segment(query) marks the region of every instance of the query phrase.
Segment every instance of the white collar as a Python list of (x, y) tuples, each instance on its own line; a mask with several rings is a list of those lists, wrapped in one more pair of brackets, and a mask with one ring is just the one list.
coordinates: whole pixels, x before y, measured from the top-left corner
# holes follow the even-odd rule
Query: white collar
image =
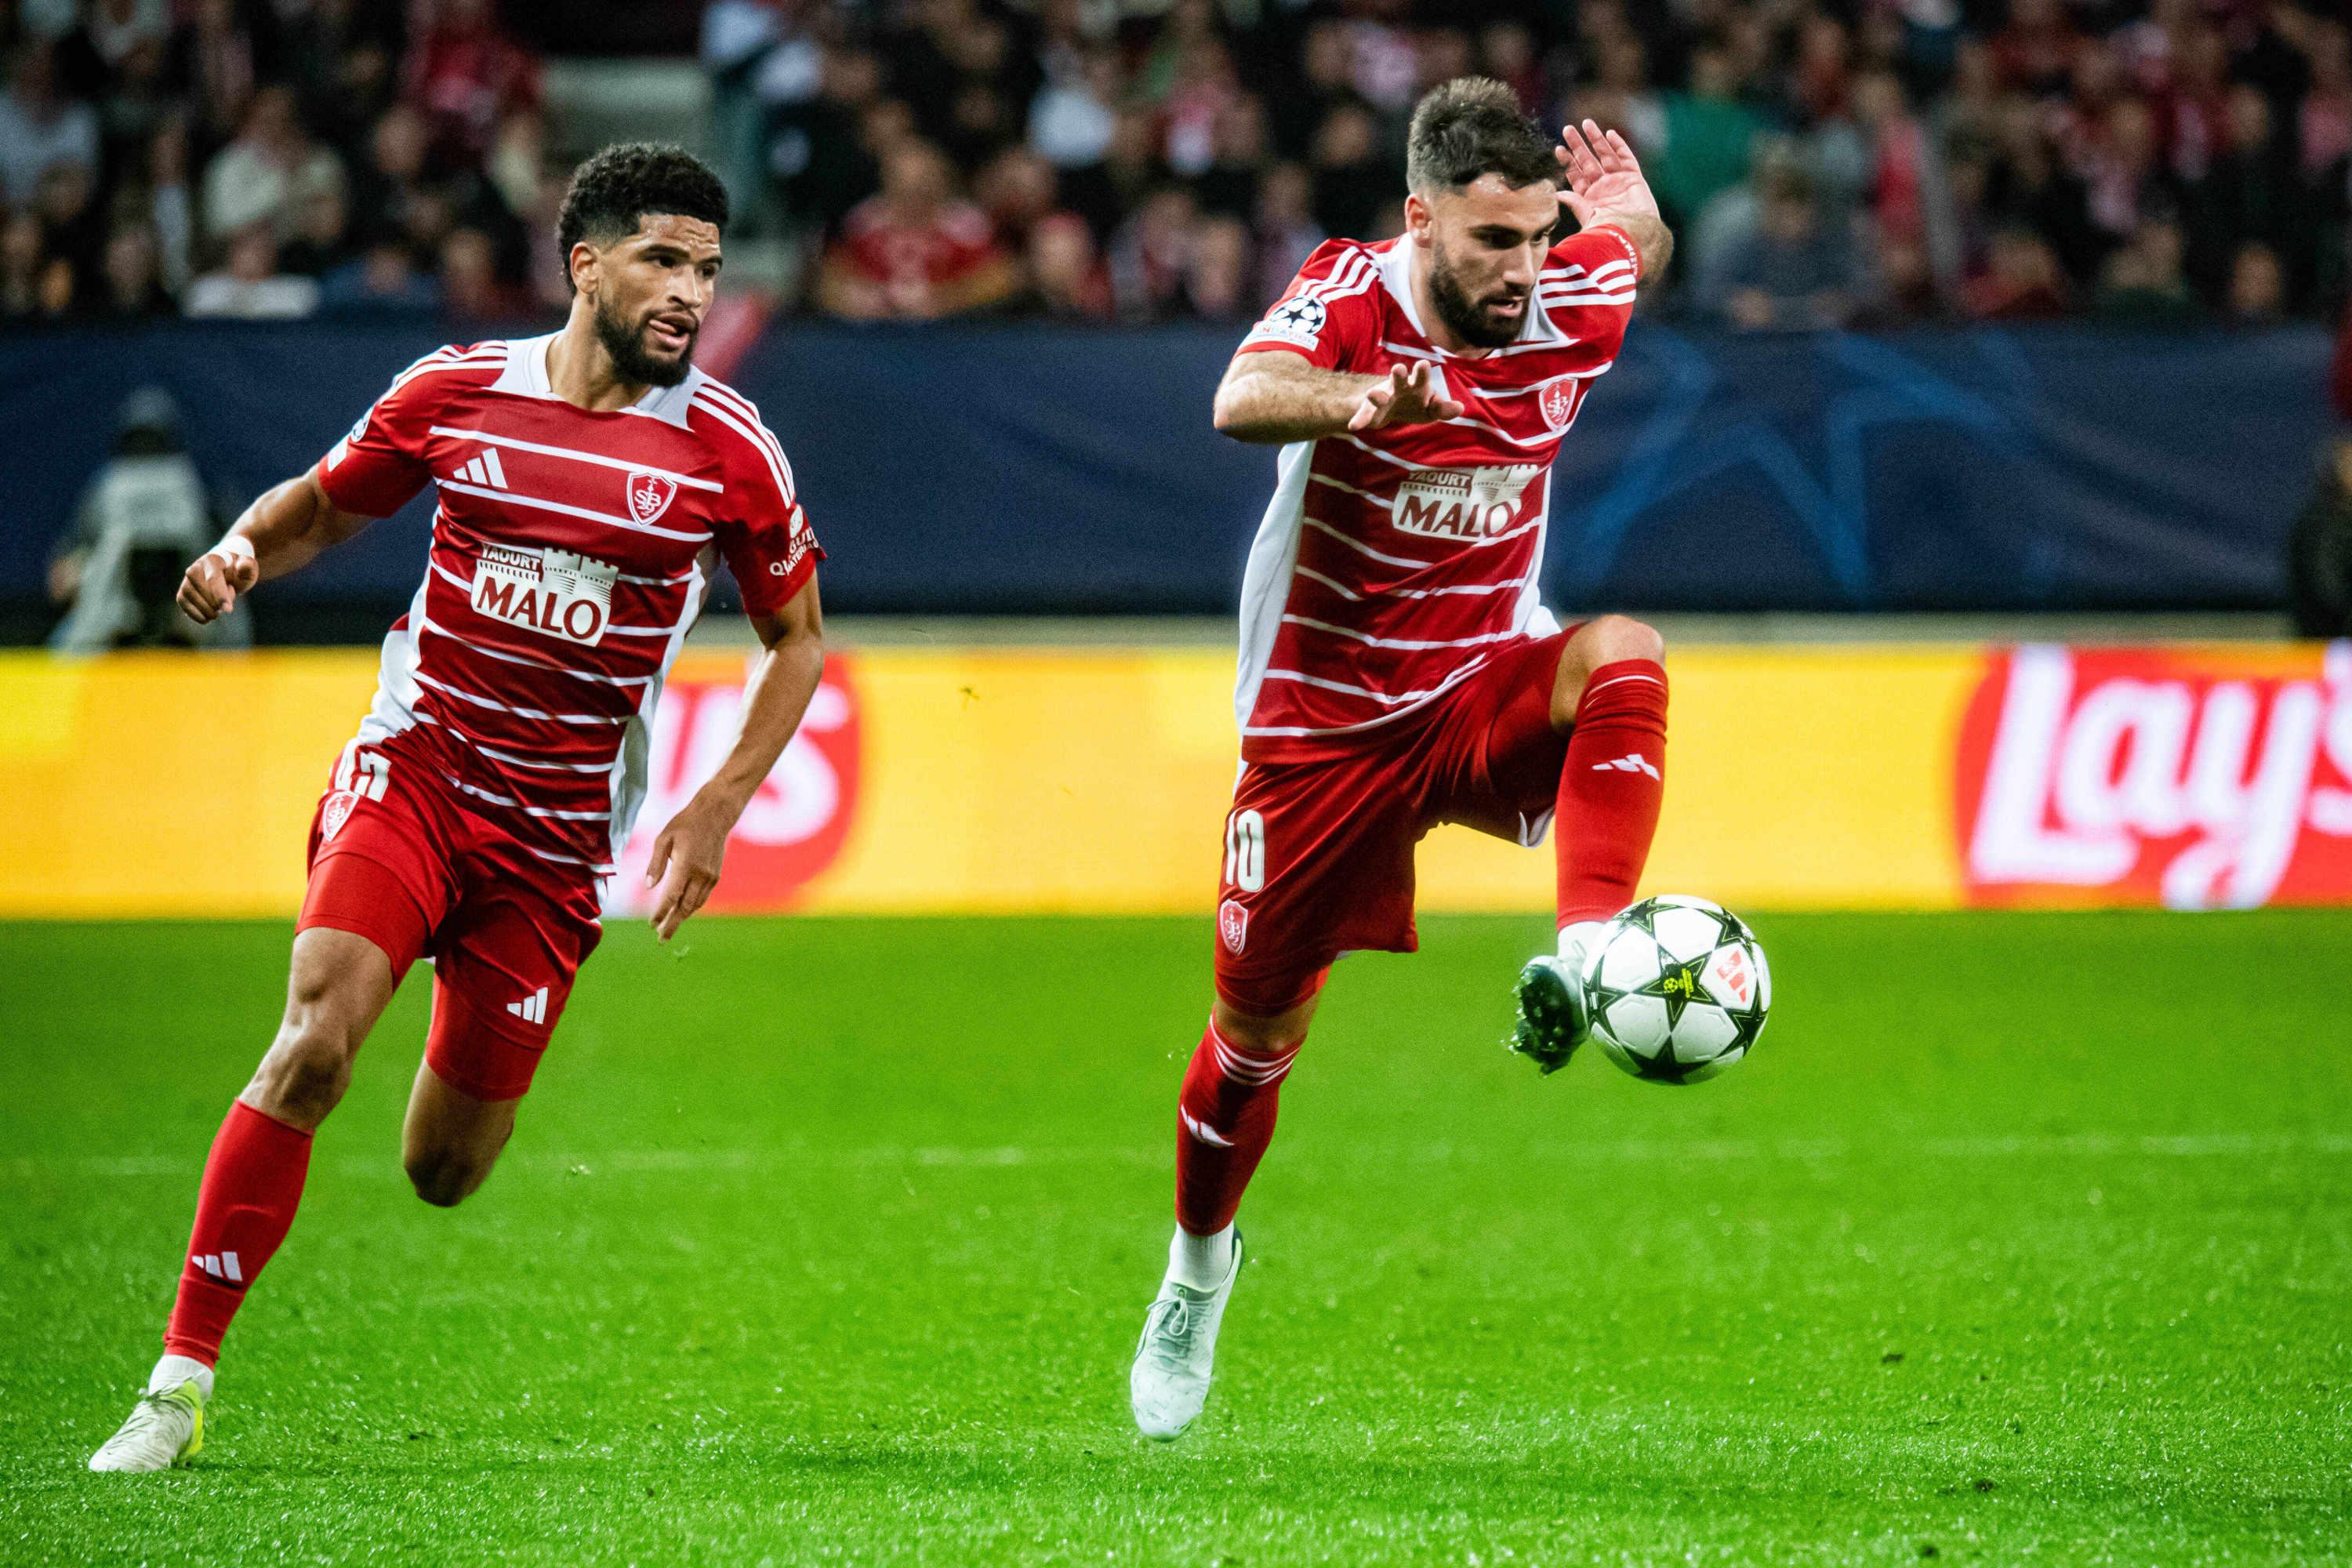
[[(555, 399), (548, 367), (549, 353), (556, 333), (509, 342), (506, 363), (492, 390), (530, 397)], [(651, 387), (637, 402), (616, 412), (654, 416), (682, 429), (689, 428), (688, 416), (692, 397), (708, 378), (698, 367), (690, 367), (685, 380), (672, 387)]]
[[(1412, 326), (1437, 354), (1445, 359), (1462, 359), (1465, 357), (1437, 344), (1420, 317), (1412, 286), (1412, 268), (1413, 247), (1409, 234), (1393, 240), (1377, 262), (1384, 284)], [(1529, 297), (1520, 336), (1511, 343), (1488, 352), (1482, 359), (1542, 343), (1565, 341), (1565, 335), (1550, 321), (1540, 302), (1541, 277)]]

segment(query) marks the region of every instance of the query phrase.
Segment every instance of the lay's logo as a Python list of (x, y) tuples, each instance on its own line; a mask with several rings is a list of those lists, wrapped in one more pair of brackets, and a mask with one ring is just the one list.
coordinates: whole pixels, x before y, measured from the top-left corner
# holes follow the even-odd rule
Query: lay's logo
[(2137, 903), (2195, 909), (2352, 901), (2352, 644), (2336, 644), (2317, 658), (2305, 651), (2025, 647), (1995, 658), (1965, 714), (1956, 762), (1956, 822), (1968, 896), (1972, 903)]

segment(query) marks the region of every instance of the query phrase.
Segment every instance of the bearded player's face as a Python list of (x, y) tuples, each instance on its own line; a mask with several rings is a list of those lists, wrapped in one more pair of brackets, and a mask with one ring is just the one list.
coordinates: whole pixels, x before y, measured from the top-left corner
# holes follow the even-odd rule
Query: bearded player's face
[(595, 331), (624, 384), (670, 386), (682, 382), (690, 365), (696, 339), (713, 296), (721, 262), (719, 229), (708, 221), (674, 215), (646, 215), (634, 235), (597, 250), (583, 290), (591, 296)]
[(1538, 276), (1558, 225), (1560, 210), (1555, 186), (1543, 181), (1515, 189), (1490, 173), (1455, 192), (1443, 190), (1409, 197), (1406, 216), (1414, 244), (1422, 249), (1432, 302), (1444, 325), (1464, 342), (1476, 348), (1500, 348), (1517, 340), (1524, 326)]

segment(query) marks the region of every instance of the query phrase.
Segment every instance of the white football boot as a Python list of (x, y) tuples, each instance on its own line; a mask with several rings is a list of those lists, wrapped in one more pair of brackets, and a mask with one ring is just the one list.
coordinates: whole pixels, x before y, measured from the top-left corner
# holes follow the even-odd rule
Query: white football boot
[(163, 1470), (202, 1451), (206, 1396), (199, 1382), (191, 1378), (170, 1388), (143, 1394), (122, 1426), (89, 1460), (89, 1468), (95, 1472), (151, 1472)]
[(1231, 1264), (1223, 1281), (1210, 1290), (1196, 1289), (1167, 1277), (1148, 1314), (1132, 1364), (1130, 1381), (1131, 1406), (1138, 1426), (1146, 1437), (1169, 1442), (1181, 1436), (1202, 1412), (1210, 1388), (1218, 1329), (1246, 1254), (1242, 1235), (1234, 1231)]
[(1546, 1076), (1563, 1068), (1590, 1036), (1591, 1017), (1582, 973), (1590, 942), (1603, 929), (1604, 921), (1588, 920), (1559, 930), (1558, 953), (1536, 956), (1524, 966), (1517, 981), (1517, 1015), (1510, 1048), (1533, 1059)]

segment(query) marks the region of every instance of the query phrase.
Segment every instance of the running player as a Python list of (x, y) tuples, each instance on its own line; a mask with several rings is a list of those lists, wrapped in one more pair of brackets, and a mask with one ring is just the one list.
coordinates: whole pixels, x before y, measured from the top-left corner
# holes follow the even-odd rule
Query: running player
[(715, 773), (657, 836), (647, 876), (665, 942), (711, 892), (731, 826), (794, 732), (820, 677), (823, 656), (814, 542), (781, 448), (748, 401), (691, 365), (697, 333), (714, 294), (728, 202), (712, 172), (676, 148), (610, 147), (577, 169), (558, 223), (574, 295), (567, 325), (547, 337), (446, 348), (414, 363), (315, 468), (267, 491), (185, 575), (179, 603), (201, 624), (260, 583), (295, 571), (435, 483), (440, 491), (424, 582), (386, 639), (373, 706), (335, 763), (310, 833), (310, 880), (292, 949), (289, 1002), (274, 1041), (212, 1143), (162, 1356), (129, 1420), (89, 1460), (93, 1470), (157, 1471), (198, 1450), (224, 1331), (295, 1218), (315, 1130), (342, 1096), (357, 1051), (416, 958), (435, 959), (432, 1024), (404, 1125), (404, 1166), (421, 1199), (450, 1206), (478, 1188), (494, 1163), (599, 928), (599, 894), (645, 793), (648, 733), (664, 680), (723, 558), (765, 649), (749, 683), (739, 737)]
[[(1131, 1370), (1132, 1411), (1147, 1436), (1173, 1439), (1204, 1405), (1218, 1329), (1244, 1256), (1234, 1215), (1274, 1130), (1279, 1088), (1304, 1038), (1329, 964), (1349, 950), (1413, 950), (1414, 844), (1436, 823), (1456, 822), (1531, 847), (1557, 824), (1559, 947), (1521, 972), (1516, 1047), (1555, 1071), (1585, 1037), (1577, 966), (1590, 931), (1630, 900), (1660, 813), (1666, 689), (1660, 637), (1645, 625), (1608, 616), (1562, 632), (1538, 596), (1552, 460), (1592, 384), (1616, 356), (1640, 282), (1655, 281), (1673, 243), (1630, 148), (1589, 121), (1549, 144), (1501, 83), (1467, 78), (1437, 87), (1418, 104), (1409, 131), (1407, 235), (1385, 243), (1327, 242), (1240, 347), (1214, 398), (1214, 426), (1235, 438), (1281, 446), (1276, 486), (1244, 573), (1237, 706), (1244, 763), (1225, 834), (1212, 1017), (1180, 1090), (1175, 1237)], [(1563, 216), (1580, 231), (1555, 242)]]

